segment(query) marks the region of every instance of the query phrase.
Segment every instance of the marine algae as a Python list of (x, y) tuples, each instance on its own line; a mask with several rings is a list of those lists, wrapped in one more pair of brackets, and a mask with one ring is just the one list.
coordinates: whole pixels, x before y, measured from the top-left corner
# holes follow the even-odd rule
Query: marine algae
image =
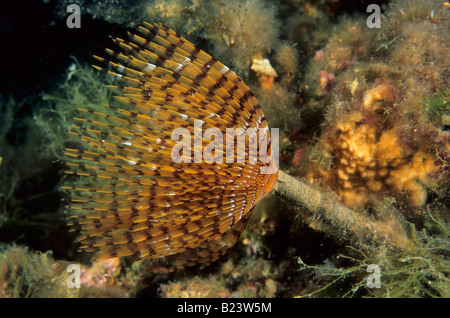
[[(430, 223), (428, 229), (420, 231), (414, 230), (414, 238), (417, 248), (409, 249), (389, 255), (381, 253), (375, 256), (370, 256), (351, 246), (347, 247), (349, 254), (338, 255), (336, 263), (346, 264), (337, 266), (330, 263), (320, 265), (307, 265), (298, 257), (298, 262), (300, 266), (299, 271), (309, 273), (314, 279), (327, 278), (327, 282), (311, 292), (303, 293), (298, 297), (312, 297), (332, 294), (339, 297), (362, 297), (405, 298), (416, 298), (431, 297), (448, 298), (450, 294), (450, 262), (449, 258), (450, 248), (450, 229), (448, 225), (437, 219), (429, 212), (426, 216)], [(380, 267), (380, 286), (369, 286), (368, 283), (371, 278), (372, 272), (368, 270), (369, 265), (376, 265)], [(431, 235), (430, 230), (432, 228), (438, 227), (438, 232)]]

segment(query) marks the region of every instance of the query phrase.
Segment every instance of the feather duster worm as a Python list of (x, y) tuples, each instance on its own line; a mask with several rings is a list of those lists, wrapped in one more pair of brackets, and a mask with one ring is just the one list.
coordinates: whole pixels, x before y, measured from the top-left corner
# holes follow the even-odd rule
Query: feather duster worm
[[(235, 243), (246, 226), (254, 206), (274, 185), (277, 179), (277, 170), (272, 152), (268, 128), (263, 112), (253, 93), (233, 71), (165, 26), (145, 23), (129, 34), (129, 40), (112, 39), (120, 49), (118, 53), (108, 49), (110, 60), (95, 56), (105, 67), (95, 67), (112, 75), (120, 81), (120, 86), (111, 86), (122, 93), (116, 98), (127, 107), (123, 108), (105, 104), (106, 111), (101, 112), (88, 109), (80, 109), (81, 116), (75, 118), (70, 133), (77, 135), (86, 145), (85, 149), (66, 149), (68, 173), (83, 177), (80, 183), (66, 184), (63, 188), (70, 190), (71, 229), (80, 231), (79, 242), (81, 251), (94, 252), (94, 259), (102, 259), (133, 255), (143, 258), (170, 257), (171, 264), (176, 268), (197, 264), (206, 265), (220, 257)], [(214, 157), (224, 160), (198, 160), (197, 153), (205, 153), (218, 138), (214, 139), (206, 133), (209, 129), (221, 133), (242, 128), (229, 152), (215, 146)], [(192, 152), (186, 146), (177, 161), (173, 159), (174, 149), (180, 142), (172, 133), (177, 129), (183, 130), (183, 144), (192, 146)], [(262, 151), (262, 140), (266, 140), (266, 152)], [(255, 152), (260, 153), (256, 161), (251, 159)], [(205, 132), (198, 134), (198, 122)], [(242, 160), (242, 149), (249, 155)], [(245, 131), (245, 139), (238, 138)]]

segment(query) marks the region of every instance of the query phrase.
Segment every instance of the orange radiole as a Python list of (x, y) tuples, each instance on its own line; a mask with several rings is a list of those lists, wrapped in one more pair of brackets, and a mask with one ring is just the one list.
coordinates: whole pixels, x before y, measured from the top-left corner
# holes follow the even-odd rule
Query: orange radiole
[[(196, 264), (206, 265), (216, 260), (235, 244), (245, 227), (256, 203), (273, 188), (277, 179), (277, 169), (273, 159), (250, 162), (247, 156), (245, 162), (174, 162), (170, 152), (177, 141), (172, 139), (172, 132), (178, 127), (192, 132), (192, 145), (204, 149), (212, 140), (194, 140), (194, 120), (202, 121), (203, 129), (216, 128), (225, 133), (227, 128), (253, 128), (269, 132), (263, 112), (255, 96), (242, 80), (229, 68), (165, 26), (145, 23), (130, 34), (128, 41), (118, 38), (112, 39), (119, 48), (117, 52), (107, 49), (110, 59), (95, 56), (104, 66), (97, 68), (113, 76), (118, 84), (111, 87), (121, 92), (116, 98), (123, 106), (105, 105), (104, 109), (79, 109), (80, 115), (74, 121), (70, 133), (77, 135), (83, 143), (82, 147), (66, 149), (68, 173), (81, 176), (62, 187), (69, 190), (70, 225), (72, 230), (80, 231), (79, 241), (81, 251), (94, 252), (94, 259), (102, 259), (133, 255), (143, 258), (169, 257), (174, 269)], [(249, 145), (244, 149), (249, 152)]]

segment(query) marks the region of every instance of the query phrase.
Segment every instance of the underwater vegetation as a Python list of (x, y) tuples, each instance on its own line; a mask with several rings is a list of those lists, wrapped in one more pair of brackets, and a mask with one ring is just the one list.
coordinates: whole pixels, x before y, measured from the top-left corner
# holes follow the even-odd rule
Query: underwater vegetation
[(450, 118), (449, 120), (450, 108), (449, 101), (450, 95), (450, 91), (448, 88), (444, 88), (436, 93), (431, 95), (426, 101), (426, 111), (431, 120), (433, 121), (436, 126), (446, 126), (450, 125)]
[[(353, 297), (361, 295), (372, 297), (388, 297), (392, 298), (405, 297), (411, 298), (428, 297), (449, 297), (449, 262), (439, 255), (448, 255), (449, 251), (448, 237), (449, 233), (447, 225), (442, 223), (429, 213), (427, 219), (434, 231), (437, 230), (434, 237), (425, 232), (418, 233), (413, 239), (420, 248), (404, 250), (396, 254), (377, 256), (372, 258), (363, 252), (352, 247), (349, 247), (350, 254), (336, 256), (342, 261), (348, 264), (343, 268), (337, 268), (334, 264), (327, 262), (323, 264), (310, 266), (306, 264), (299, 258), (300, 272), (307, 272), (317, 279), (325, 277), (328, 278), (320, 283), (320, 287), (299, 297), (309, 297), (326, 292), (343, 297)], [(382, 282), (378, 288), (368, 288), (367, 282), (369, 281), (372, 272), (368, 270), (369, 266), (375, 264), (381, 267)], [(351, 289), (347, 286), (350, 279)]]
[[(90, 66), (99, 63), (74, 55), (52, 88), (29, 98), (5, 94), (0, 101), (0, 297), (435, 297), (448, 298), (450, 285), (450, 225), (449, 41), (448, 36), (450, 8), (445, 0), (395, 0), (382, 3), (381, 28), (368, 28), (366, 10), (349, 9), (346, 1), (261, 1), (153, 0), (121, 1), (57, 1), (54, 21), (65, 24), (67, 4), (75, 2), (82, 8), (83, 19), (127, 29), (146, 20), (153, 25), (163, 23), (186, 39), (184, 43), (165, 42), (163, 34), (176, 36), (163, 27), (153, 31), (161, 36), (160, 64), (183, 73), (187, 81), (200, 75), (179, 50), (199, 54), (195, 67), (205, 72), (204, 51), (214, 56), (217, 76), (223, 75), (217, 67), (224, 64), (247, 85), (240, 92), (252, 91), (270, 128), (280, 128), (280, 170), (275, 188), (255, 205), (244, 207), (247, 225), (227, 236), (225, 220), (201, 218), (176, 229), (165, 224), (151, 230), (140, 227), (146, 223), (140, 212), (168, 208), (167, 204), (188, 204), (194, 212), (208, 204), (210, 212), (223, 200), (224, 177), (207, 179), (204, 188), (214, 188), (214, 198), (202, 195), (205, 189), (184, 179), (169, 191), (156, 186), (152, 204), (139, 175), (161, 171), (168, 176), (175, 176), (164, 156), (156, 157), (164, 169), (155, 170), (136, 159), (152, 157), (153, 150), (162, 151), (156, 138), (167, 137), (168, 120), (182, 125), (189, 111), (187, 90), (171, 87), (173, 77), (159, 73), (150, 80), (154, 94), (146, 98), (138, 76), (149, 63), (156, 66), (158, 57), (141, 52), (144, 41), (133, 34), (129, 40), (114, 40), (126, 54), (113, 53), (118, 46), (108, 46), (111, 60), (99, 58), (103, 72)], [(68, 288), (69, 264), (78, 264), (81, 271), (81, 289)], [(92, 261), (90, 253), (80, 253), (75, 233), (67, 231), (66, 221), (80, 232), (83, 249), (101, 254), (108, 259)], [(156, 243), (152, 252), (142, 245), (146, 231), (162, 239), (170, 231), (169, 244)], [(248, 116), (243, 110), (238, 115), (204, 120), (211, 126), (222, 127), (231, 118), (242, 124)], [(225, 256), (217, 246), (194, 256), (198, 244), (211, 239), (224, 244)], [(217, 77), (198, 88), (202, 94), (219, 87)], [(158, 255), (176, 253), (162, 258), (137, 260), (128, 254)], [(174, 226), (179, 221), (161, 212), (161, 220)], [(147, 125), (147, 115), (152, 111), (161, 121)], [(206, 267), (201, 270), (189, 259), (199, 257)], [(376, 268), (380, 274), (379, 287), (372, 285)], [(102, 57), (101, 46), (85, 50)], [(142, 133), (159, 127), (159, 137)], [(264, 181), (255, 186), (265, 193)], [(175, 189), (178, 195), (162, 200)], [(254, 186), (244, 190), (250, 198)], [(137, 188), (123, 186), (131, 181)], [(164, 102), (163, 109), (154, 98)], [(187, 194), (198, 191), (197, 198)], [(200, 231), (200, 237), (188, 234)], [(184, 82), (185, 89), (193, 86)]]
[[(318, 177), (332, 188), (350, 205), (366, 206), (369, 202), (368, 192), (379, 198), (387, 194), (404, 197), (409, 204), (422, 207), (427, 199), (427, 191), (448, 180), (447, 162), (440, 160), (441, 154), (449, 152), (449, 135), (443, 124), (437, 121), (445, 110), (445, 99), (432, 99), (430, 95), (443, 96), (448, 84), (448, 40), (444, 30), (446, 21), (446, 7), (437, 3), (434, 11), (422, 6), (420, 11), (409, 3), (398, 2), (387, 12), (383, 21), (388, 29), (382, 36), (352, 21), (343, 22), (338, 29), (327, 45), (316, 53), (309, 67), (316, 75), (308, 86), (309, 93), (319, 97), (327, 104), (337, 105), (327, 108), (321, 141), (315, 144), (310, 154), (319, 164), (307, 166), (309, 180)], [(441, 15), (442, 21), (436, 22), (429, 17), (431, 11), (435, 20)], [(404, 15), (411, 16), (411, 20), (404, 20)]]
[[(270, 1), (252, 0), (245, 1), (235, 0), (228, 1), (188, 0), (173, 0), (125, 1), (121, 2), (111, 1), (77, 1), (89, 14), (103, 20), (128, 26), (143, 19), (154, 22), (162, 22), (180, 34), (208, 41), (212, 46), (211, 54), (242, 76), (248, 74), (251, 63), (256, 54), (264, 54), (270, 51), (278, 43), (280, 24), (276, 16), (276, 5)], [(70, 1), (60, 1), (60, 7), (65, 8)]]
[(54, 261), (48, 253), (32, 253), (25, 247), (12, 246), (1, 248), (0, 268), (1, 282), (1, 298), (20, 297), (72, 297), (76, 289), (70, 289), (60, 282), (66, 279), (67, 273), (65, 271), (58, 271), (52, 267)]
[[(126, 269), (121, 267), (118, 259), (97, 262), (87, 265), (74, 264), (67, 261), (56, 260), (50, 251), (45, 253), (30, 251), (27, 247), (12, 245), (0, 247), (1, 254), (0, 263), (0, 274), (1, 298), (63, 298), (108, 297), (123, 298), (135, 294), (137, 283), (136, 278), (140, 276), (135, 272), (136, 268), (132, 266)], [(76, 270), (68, 270), (74, 265), (79, 266), (80, 288), (75, 288), (69, 284), (76, 282), (72, 276)]]

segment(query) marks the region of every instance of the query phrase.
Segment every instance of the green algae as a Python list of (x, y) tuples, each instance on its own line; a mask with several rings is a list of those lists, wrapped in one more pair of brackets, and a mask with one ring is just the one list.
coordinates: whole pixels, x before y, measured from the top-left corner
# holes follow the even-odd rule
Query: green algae
[(11, 246), (0, 246), (0, 264), (1, 286), (2, 297), (25, 298), (59, 298), (76, 297), (78, 292), (77, 288), (69, 288), (66, 282), (68, 274), (65, 270), (61, 270), (56, 264), (50, 252), (43, 253), (30, 251), (27, 247), (13, 245)]
[(450, 88), (443, 88), (436, 93), (432, 95), (427, 99), (425, 103), (426, 111), (432, 120), (436, 122), (439, 125), (446, 124), (450, 124), (444, 121), (449, 121), (448, 117), (450, 116)]
[(72, 118), (78, 114), (78, 108), (99, 110), (108, 112), (104, 104), (110, 104), (112, 100), (112, 91), (105, 86), (109, 83), (106, 77), (94, 70), (91, 66), (80, 62), (72, 56), (73, 62), (67, 71), (65, 79), (54, 91), (42, 93), (42, 99), (45, 104), (39, 111), (34, 114), (34, 120), (44, 134), (44, 139), (40, 150), (43, 156), (53, 158), (59, 158), (63, 157), (63, 151), (66, 146), (80, 143), (79, 138), (68, 133), (73, 122)]
[[(307, 265), (302, 259), (298, 257), (299, 271), (307, 273), (314, 279), (325, 279), (326, 283), (311, 292), (299, 295), (299, 297), (315, 297), (319, 296), (346, 297), (371, 297), (394, 298), (418, 298), (429, 297), (448, 298), (450, 294), (450, 227), (428, 212), (427, 217), (429, 228), (418, 231), (414, 229), (414, 235), (413, 239), (418, 247), (396, 253), (388, 254), (382, 251), (377, 256), (370, 256), (360, 250), (350, 246), (347, 247), (348, 254), (339, 254), (334, 264), (330, 261), (319, 265)], [(380, 269), (380, 285), (376, 287), (367, 285), (373, 273), (367, 269), (369, 265), (377, 265)]]

